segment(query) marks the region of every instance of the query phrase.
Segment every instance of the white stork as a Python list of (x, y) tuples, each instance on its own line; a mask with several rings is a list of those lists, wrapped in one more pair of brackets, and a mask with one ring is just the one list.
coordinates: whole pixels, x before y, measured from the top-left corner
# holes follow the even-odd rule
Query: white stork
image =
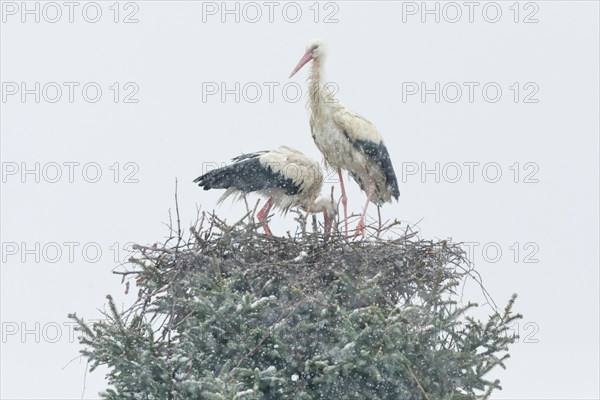
[[(219, 204), (232, 195), (239, 197), (251, 192), (256, 192), (268, 198), (265, 204), (256, 216), (261, 223), (267, 218), (273, 205), (285, 213), (293, 206), (298, 206), (307, 212), (312, 213), (324, 212), (325, 236), (329, 235), (331, 228), (334, 209), (332, 202), (325, 197), (316, 198), (320, 193), (323, 181), (323, 175), (318, 163), (297, 150), (287, 146), (282, 146), (273, 150), (244, 154), (232, 159), (233, 164), (210, 171), (193, 181), (205, 190), (214, 189), (226, 189), (225, 193), (219, 198)], [(266, 234), (273, 235), (266, 221), (263, 226)]]
[(348, 232), (347, 221), (347, 200), (342, 175), (342, 169), (347, 170), (363, 191), (367, 193), (367, 199), (355, 234), (364, 234), (364, 221), (369, 202), (379, 205), (385, 202), (391, 202), (392, 198), (399, 199), (399, 188), (391, 160), (382, 138), (373, 124), (363, 117), (346, 108), (335, 99), (324, 78), (323, 65), (327, 54), (325, 45), (320, 39), (313, 39), (308, 44), (305, 53), (291, 73), (290, 78), (312, 59), (312, 68), (308, 79), (309, 85), (310, 126), (313, 138), (328, 165), (337, 169), (341, 187), (345, 221), (346, 237)]

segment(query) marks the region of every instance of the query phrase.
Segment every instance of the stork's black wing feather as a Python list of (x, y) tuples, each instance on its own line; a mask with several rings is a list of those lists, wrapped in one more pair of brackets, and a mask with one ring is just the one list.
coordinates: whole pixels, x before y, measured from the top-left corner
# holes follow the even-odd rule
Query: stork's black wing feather
[(298, 193), (300, 186), (295, 184), (291, 178), (287, 178), (279, 172), (275, 171), (269, 166), (260, 162), (259, 158), (257, 158), (265, 152), (246, 154), (236, 157), (233, 164), (217, 169), (210, 171), (194, 180), (201, 187), (205, 190), (214, 189), (225, 189), (234, 188), (244, 192), (250, 192), (274, 188), (280, 188), (285, 190), (287, 195), (293, 195)]
[(269, 152), (268, 150), (263, 150), (265, 151), (259, 151), (252, 153), (241, 154), (240, 156), (237, 156), (233, 158), (232, 159), (233, 162), (239, 162), (250, 158), (254, 158), (259, 157), (259, 156)]
[(354, 146), (360, 149), (372, 160), (379, 165), (386, 179), (386, 185), (389, 189), (393, 197), (397, 200), (400, 194), (397, 180), (390, 157), (389, 153), (383, 142), (377, 143), (366, 140), (354, 140), (352, 142)]

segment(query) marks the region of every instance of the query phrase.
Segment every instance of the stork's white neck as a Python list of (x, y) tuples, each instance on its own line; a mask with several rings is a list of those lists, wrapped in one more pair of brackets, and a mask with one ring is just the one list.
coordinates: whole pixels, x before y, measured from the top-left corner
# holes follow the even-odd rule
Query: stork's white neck
[(321, 196), (316, 199), (311, 200), (311, 201), (306, 209), (307, 212), (311, 213), (328, 212), (331, 216), (334, 212), (334, 208), (331, 199), (325, 196)]
[(324, 61), (321, 57), (312, 61), (311, 70), (308, 80), (309, 90), (309, 106), (311, 110), (313, 118), (321, 118), (326, 111), (326, 108), (331, 107), (336, 101), (333, 93), (330, 89), (325, 79), (324, 69), (323, 67)]
[(312, 60), (311, 71), (309, 76), (309, 80), (313, 83), (321, 82), (322, 79), (324, 74), (323, 71), (323, 61), (321, 58), (317, 58)]
[(322, 59), (316, 59), (312, 61), (311, 69), (308, 80), (310, 93), (311, 103), (322, 99), (324, 94), (322, 89), (325, 83)]

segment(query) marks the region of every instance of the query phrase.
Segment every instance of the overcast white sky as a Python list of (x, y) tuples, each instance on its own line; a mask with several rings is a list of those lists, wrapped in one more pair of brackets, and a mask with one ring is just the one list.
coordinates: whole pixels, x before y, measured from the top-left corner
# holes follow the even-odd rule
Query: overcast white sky
[[(305, 107), (305, 70), (288, 80), (309, 39), (319, 36), (328, 42), (327, 78), (337, 86), (339, 100), (375, 123), (384, 137), (400, 182), (401, 200), (382, 209), (384, 216), (417, 225), (423, 238), (471, 242), (472, 256), (487, 288), (501, 306), (515, 292), (520, 295), (515, 308), (525, 316), (514, 328), (522, 334), (504, 371), (493, 371), (504, 387), (496, 399), (563, 398), (598, 399), (599, 277), (598, 259), (599, 9), (597, 1), (569, 1), (443, 3), (423, 2), (228, 3), (229, 14), (220, 2), (162, 1), (47, 3), (2, 1), (1, 52), (2, 265), (1, 270), (1, 397), (5, 399), (94, 398), (105, 386), (102, 370), (89, 374), (84, 392), (85, 363), (78, 360), (63, 368), (80, 350), (66, 315), (70, 312), (96, 319), (109, 292), (125, 305), (133, 301), (110, 271), (128, 255), (118, 249), (130, 242), (149, 244), (165, 237), (169, 209), (173, 207), (174, 181), (178, 178), (180, 210), (186, 226), (193, 220), (197, 206), (212, 211), (221, 192), (204, 192), (190, 182), (209, 165), (221, 164), (237, 154), (289, 144), (320, 160), (310, 135)], [(358, 212), (365, 198), (353, 182), (348, 184), (350, 209)], [(217, 209), (231, 220), (243, 216), (243, 205), (227, 202)], [(282, 234), (293, 225), (290, 215), (271, 224), (276, 234)]]

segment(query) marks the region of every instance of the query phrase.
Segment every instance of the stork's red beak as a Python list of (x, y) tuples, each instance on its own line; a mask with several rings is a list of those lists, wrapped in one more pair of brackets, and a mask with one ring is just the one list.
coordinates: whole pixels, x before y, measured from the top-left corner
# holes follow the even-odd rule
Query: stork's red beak
[(307, 63), (313, 59), (312, 51), (308, 50), (303, 56), (300, 60), (297, 65), (291, 73), (289, 77), (290, 78), (294, 75)]

